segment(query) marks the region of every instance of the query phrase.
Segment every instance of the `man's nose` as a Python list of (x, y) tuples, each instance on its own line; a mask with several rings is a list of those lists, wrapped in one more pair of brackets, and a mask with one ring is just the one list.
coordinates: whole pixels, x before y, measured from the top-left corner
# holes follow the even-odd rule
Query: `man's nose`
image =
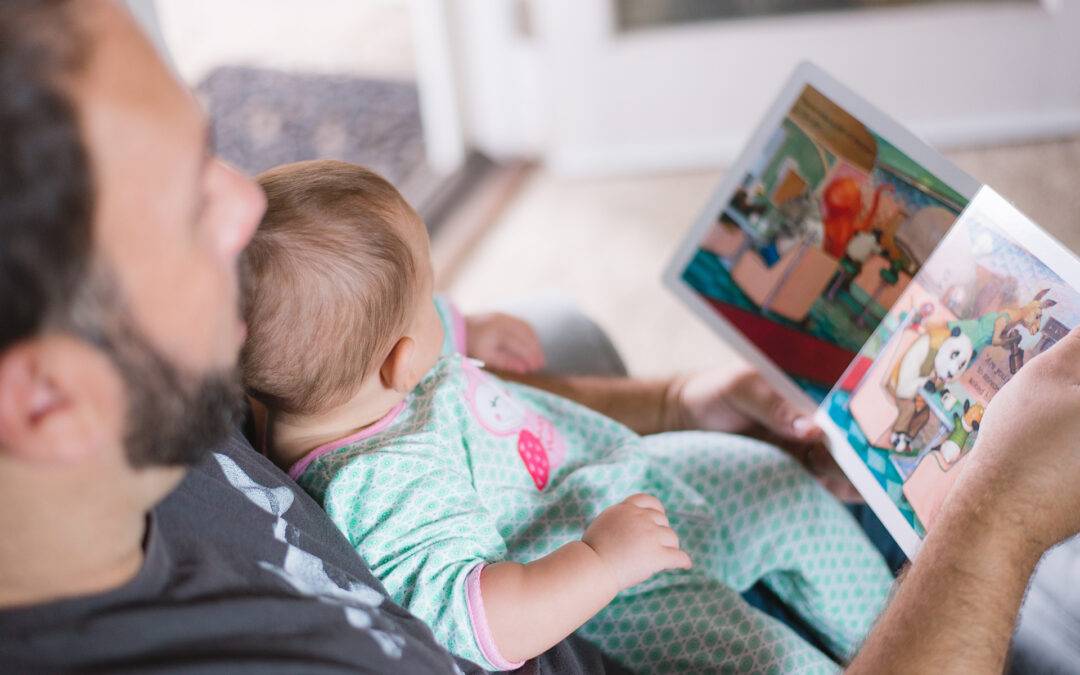
[(218, 170), (222, 172), (227, 204), (222, 215), (222, 221), (219, 225), (220, 246), (223, 254), (230, 258), (237, 256), (251, 239), (266, 209), (266, 197), (262, 190), (254, 181), (223, 161), (218, 160)]

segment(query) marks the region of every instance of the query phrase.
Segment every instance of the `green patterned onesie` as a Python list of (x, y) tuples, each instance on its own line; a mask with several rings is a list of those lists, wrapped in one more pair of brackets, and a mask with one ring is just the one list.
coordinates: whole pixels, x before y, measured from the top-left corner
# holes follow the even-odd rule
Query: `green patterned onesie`
[(291, 468), (290, 473), (315, 498), (362, 555), (395, 601), (429, 624), (438, 640), (454, 653), (496, 671), (514, 668), (496, 649), (485, 618), (478, 574), (485, 564), (508, 560), (529, 563), (582, 536), (586, 526), (604, 509), (639, 491), (660, 498), (683, 547), (693, 557), (694, 569), (664, 572), (621, 593), (578, 632), (636, 672), (836, 672), (837, 665), (782, 624), (747, 604), (739, 595), (760, 579), (807, 622), (833, 652), (849, 659), (883, 606), (892, 581), (891, 573), (845, 509), (794, 461), (770, 445), (726, 433), (680, 432), (641, 437), (617, 422), (566, 399), (493, 377), (452, 349), (462, 342), (460, 321), (440, 302), (448, 337), (443, 357), (401, 405), (360, 433), (315, 449)]

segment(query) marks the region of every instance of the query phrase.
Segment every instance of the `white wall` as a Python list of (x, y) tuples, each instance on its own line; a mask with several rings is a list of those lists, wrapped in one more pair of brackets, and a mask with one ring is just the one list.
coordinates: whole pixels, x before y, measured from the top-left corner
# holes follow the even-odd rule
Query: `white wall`
[[(496, 29), (472, 30), (481, 20), (459, 11), (459, 36), (466, 36), (472, 55), (459, 60), (467, 118), (473, 140), (491, 154), (532, 154), (562, 173), (584, 174), (715, 166), (730, 162), (796, 63), (811, 59), (934, 144), (951, 147), (1080, 132), (1080, 1), (1060, 0), (1035, 4), (980, 5), (973, 3), (692, 24), (618, 35), (609, 0), (539, 0), (531, 3), (535, 40), (517, 34), (506, 20)], [(494, 73), (495, 83), (484, 81), (477, 73)], [(480, 0), (457, 0), (456, 6), (475, 4)]]

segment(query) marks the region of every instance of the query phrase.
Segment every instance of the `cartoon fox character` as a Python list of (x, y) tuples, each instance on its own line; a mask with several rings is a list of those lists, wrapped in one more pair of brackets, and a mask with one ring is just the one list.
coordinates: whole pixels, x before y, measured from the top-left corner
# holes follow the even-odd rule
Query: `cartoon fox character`
[(1033, 337), (1041, 330), (1044, 311), (1056, 305), (1056, 300), (1046, 298), (1050, 288), (1040, 290), (1029, 302), (1022, 306), (1004, 309), (1002, 313), (1006, 316), (996, 321), (994, 334), (995, 340), (994, 344), (999, 344), (1002, 338), (1014, 327), (1023, 326)]
[(951, 466), (960, 456), (971, 435), (978, 431), (986, 408), (978, 403), (972, 405), (968, 399), (964, 401), (964, 411), (962, 416), (958, 413), (953, 413), (953, 429), (949, 436), (935, 449), (939, 450), (945, 462)]
[(858, 181), (850, 177), (841, 177), (831, 182), (823, 192), (825, 215), (823, 219), (824, 235), (824, 250), (838, 260), (844, 256), (850, 241), (856, 233), (870, 230), (880, 206), (882, 194), (886, 192), (894, 193), (894, 188), (887, 184), (878, 185), (864, 217), (859, 217), (863, 209), (863, 198), (862, 189)]
[(1044, 315), (1047, 310), (1057, 305), (1056, 301), (1046, 297), (1051, 289), (1042, 289), (1026, 304), (987, 312), (975, 318), (950, 322), (950, 326), (960, 326), (964, 332), (971, 336), (977, 353), (990, 346), (1016, 349), (1016, 343), (1020, 338), (1020, 328), (1026, 330), (1029, 335), (1034, 336), (1041, 332)]
[[(890, 441), (896, 453), (908, 454), (912, 452), (911, 443), (928, 421), (930, 412), (925, 401), (918, 396), (920, 389), (933, 393), (943, 388), (945, 384), (960, 377), (973, 360), (974, 348), (971, 339), (957, 326), (929, 326), (907, 349), (896, 362), (885, 388), (893, 397), (899, 412), (893, 426)], [(955, 398), (946, 390), (941, 401), (948, 408), (954, 404)]]

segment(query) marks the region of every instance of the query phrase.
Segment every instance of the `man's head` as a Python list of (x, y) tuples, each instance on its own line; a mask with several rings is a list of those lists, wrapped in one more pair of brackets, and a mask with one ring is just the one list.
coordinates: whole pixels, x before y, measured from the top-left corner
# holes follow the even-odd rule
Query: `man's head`
[(433, 364), (442, 344), (441, 326), (431, 300), (432, 277), (426, 229), (417, 214), (389, 182), (369, 170), (345, 162), (325, 160), (283, 165), (258, 176), (268, 200), (267, 212), (244, 256), (245, 315), (250, 333), (240, 356), (244, 383), (250, 393), (278, 413), (306, 416), (322, 414), (363, 393), (384, 401), (404, 395)]
[(236, 397), (233, 370), (243, 331), (238, 312), (236, 259), (260, 216), (264, 201), (256, 186), (217, 161), (208, 145), (206, 122), (194, 100), (171, 76), (125, 11), (107, 0), (5, 0), (0, 6), (0, 216), (0, 348), (0, 480), (75, 482), (81, 477), (107, 478), (113, 490), (151, 500), (163, 495), (182, 473), (177, 467), (196, 461), (233, 421)]

